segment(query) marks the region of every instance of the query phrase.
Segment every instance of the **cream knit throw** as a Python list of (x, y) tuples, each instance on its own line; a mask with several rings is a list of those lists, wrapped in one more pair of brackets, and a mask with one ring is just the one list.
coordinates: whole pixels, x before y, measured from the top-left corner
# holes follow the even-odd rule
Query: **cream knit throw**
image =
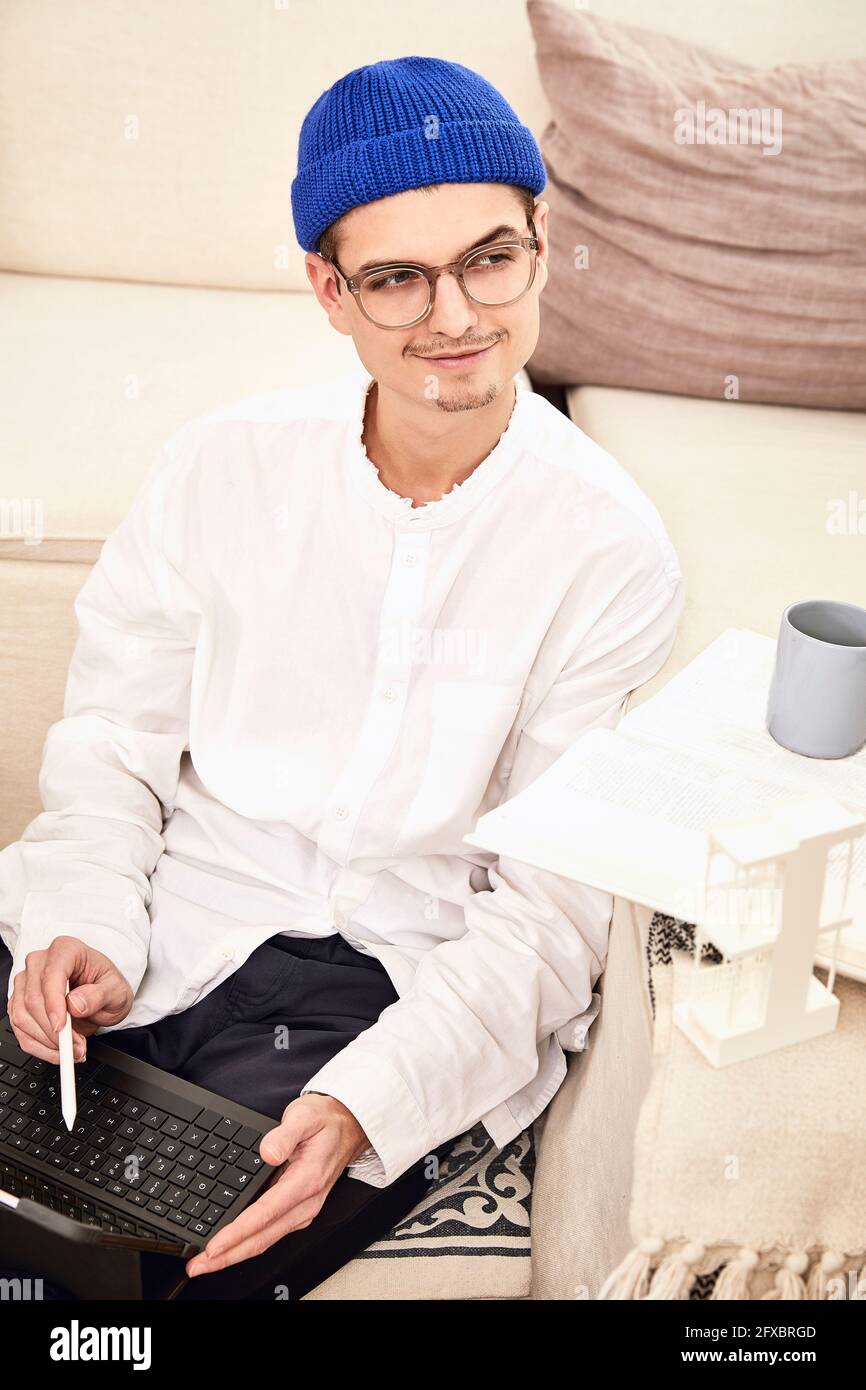
[[(698, 1296), (699, 1279), (722, 1267), (709, 1296), (713, 1299), (866, 1299), (866, 986), (837, 975), (834, 989), (840, 1000), (839, 1025), (834, 1033), (725, 1068), (714, 1069), (671, 1021), (672, 1000), (682, 998), (694, 958), (692, 950), (670, 950), (671, 964), (655, 968), (649, 984), (655, 999), (652, 1079), (639, 1116), (635, 1145), (635, 1174), (629, 1220), (635, 1247), (603, 1284), (600, 1299), (686, 1299)], [(674, 923), (683, 933), (694, 933), (689, 924)], [(824, 983), (826, 971), (815, 970)]]

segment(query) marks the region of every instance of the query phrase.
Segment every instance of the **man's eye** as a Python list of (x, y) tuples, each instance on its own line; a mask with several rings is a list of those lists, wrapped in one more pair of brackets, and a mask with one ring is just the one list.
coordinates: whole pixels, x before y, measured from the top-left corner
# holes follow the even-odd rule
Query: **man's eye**
[(500, 251), (492, 251), (483, 253), (471, 262), (471, 268), (480, 267), (496, 267), (502, 265), (511, 263), (514, 258), (514, 253), (509, 249), (505, 249)]
[(381, 276), (372, 277), (365, 282), (364, 288), (374, 291), (386, 290), (400, 287), (417, 278), (414, 272), (408, 271), (394, 271)]

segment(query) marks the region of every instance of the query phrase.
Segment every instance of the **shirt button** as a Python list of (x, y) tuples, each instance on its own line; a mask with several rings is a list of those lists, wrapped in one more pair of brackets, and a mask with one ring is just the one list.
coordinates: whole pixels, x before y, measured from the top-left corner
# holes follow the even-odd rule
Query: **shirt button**
[(411, 566), (415, 564), (417, 560), (417, 553), (412, 551), (408, 551), (403, 554), (402, 563), (407, 566)]
[(234, 959), (234, 950), (230, 948), (223, 948), (220, 953), (223, 959), (228, 961)]
[(349, 815), (349, 811), (347, 807), (341, 805), (334, 808), (334, 817), (340, 820), (344, 820)]
[(339, 930), (343, 929), (346, 925), (347, 919), (345, 914), (340, 910), (336, 910), (333, 917), (334, 926)]
[(393, 687), (389, 686), (383, 689), (381, 693), (383, 699), (387, 701), (392, 701), (398, 696), (396, 691)]

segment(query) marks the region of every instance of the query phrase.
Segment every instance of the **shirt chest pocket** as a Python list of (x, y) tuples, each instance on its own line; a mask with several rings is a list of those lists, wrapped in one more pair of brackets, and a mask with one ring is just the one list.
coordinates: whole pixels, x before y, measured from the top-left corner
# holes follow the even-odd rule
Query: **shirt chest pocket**
[(408, 808), (394, 845), (393, 853), (464, 853), (467, 849), (461, 838), (473, 828), (489, 784), (514, 727), (524, 691), (521, 685), (462, 681), (440, 681), (433, 687), (431, 707), (431, 731), (427, 755), (418, 789)]

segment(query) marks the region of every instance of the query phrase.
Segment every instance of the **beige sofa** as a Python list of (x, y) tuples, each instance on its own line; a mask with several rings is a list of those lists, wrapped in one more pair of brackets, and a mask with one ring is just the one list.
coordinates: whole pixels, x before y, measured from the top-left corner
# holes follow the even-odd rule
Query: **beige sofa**
[[(330, 0), (251, 6), (244, 0), (155, 0), (143, 7), (103, 0), (63, 7), (41, 0), (12, 0), (0, 10), (0, 104), (5, 135), (0, 187), (0, 295), (8, 355), (2, 383), (4, 432), (0, 485), (0, 687), (2, 691), (0, 845), (16, 839), (39, 809), (38, 772), (45, 729), (61, 715), (65, 672), (76, 633), (72, 603), (105, 537), (123, 515), (160, 442), (183, 420), (250, 393), (327, 376), (355, 364), (351, 341), (332, 332), (309, 289), (291, 227), (289, 197), (300, 119), (315, 97), (342, 72), (371, 60), (416, 52), (452, 58), (483, 71), (540, 137), (548, 116), (522, 0), (444, 1), (433, 7), (378, 0), (373, 12)], [(676, 646), (663, 671), (631, 698), (639, 704), (729, 624), (774, 634), (786, 603), (815, 594), (866, 603), (863, 536), (827, 534), (829, 500), (864, 492), (865, 416), (580, 387), (568, 391), (567, 406), (576, 423), (618, 457), (659, 507), (687, 576), (687, 604)], [(566, 1080), (536, 1127), (538, 1158), (532, 1210), (532, 1271), (510, 1297), (590, 1298), (630, 1244), (627, 1223), (634, 1126), (649, 1074), (650, 1025), (643, 989), (641, 922), (617, 901), (600, 1015), (585, 1053), (572, 1056)], [(667, 31), (758, 64), (866, 52), (860, 7), (837, 0), (816, 8), (807, 0), (737, 0), (726, 7), (672, 0), (652, 20)], [(369, 1262), (357, 1261), (311, 1296), (375, 1297)], [(628, 22), (648, 22), (639, 0), (595, 0), (593, 11)], [(481, 1285), (474, 1297), (498, 1296)]]

